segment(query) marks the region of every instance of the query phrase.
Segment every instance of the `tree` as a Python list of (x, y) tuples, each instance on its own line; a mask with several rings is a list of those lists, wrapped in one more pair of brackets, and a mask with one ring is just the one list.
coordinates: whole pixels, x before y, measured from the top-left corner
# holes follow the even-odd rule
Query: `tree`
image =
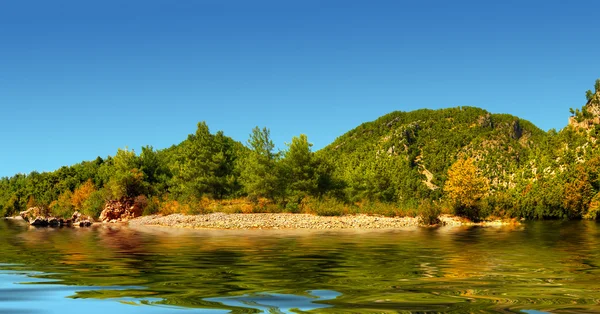
[(73, 212), (72, 198), (73, 194), (69, 189), (60, 194), (57, 200), (50, 204), (50, 208), (51, 212), (54, 216), (66, 218), (70, 216)]
[(91, 194), (96, 191), (95, 187), (91, 179), (90, 179), (78, 187), (73, 193), (71, 199), (71, 203), (75, 210), (82, 211), (84, 204)]
[(285, 153), (282, 163), (284, 184), (286, 188), (286, 195), (292, 197), (294, 202), (300, 202), (305, 195), (313, 195), (318, 192), (319, 182), (319, 178), (317, 172), (318, 166), (314, 157), (314, 154), (311, 150), (312, 144), (308, 142), (306, 134), (302, 134), (298, 137), (293, 137), (292, 142), (288, 144), (288, 149)]
[(278, 174), (277, 163), (279, 158), (279, 154), (273, 152), (274, 145), (270, 137), (270, 132), (266, 127), (261, 130), (259, 127), (255, 127), (252, 132), (248, 141), (248, 145), (250, 150), (243, 159), (240, 165), (242, 169), (240, 179), (245, 191), (251, 199), (256, 200), (260, 197), (265, 197), (272, 200), (281, 194), (281, 187)]
[(126, 149), (118, 149), (117, 153), (113, 159), (113, 172), (108, 183), (107, 184), (114, 198), (129, 197), (134, 197), (143, 194), (147, 191), (147, 186), (144, 180), (144, 173), (139, 170), (139, 160), (134, 151)]
[(185, 142), (181, 146), (175, 154), (173, 166), (172, 165), (173, 178), (171, 184), (171, 191), (180, 196), (185, 197), (194, 197), (199, 198), (205, 195), (218, 199), (222, 198), (234, 188), (233, 171), (235, 158), (234, 145), (232, 140), (225, 137), (221, 131), (217, 132), (215, 135), (211, 134), (208, 127), (205, 122), (199, 122), (195, 134), (190, 134)]
[(448, 170), (448, 178), (444, 186), (444, 190), (449, 198), (453, 203), (457, 214), (475, 220), (479, 218), (479, 213), (478, 202), (489, 192), (489, 184), (486, 178), (477, 173), (477, 168), (471, 158), (457, 160)]
[(142, 147), (142, 151), (139, 157), (140, 169), (144, 175), (144, 180), (149, 184), (149, 194), (154, 195), (161, 194), (167, 191), (168, 180), (173, 176), (164, 157), (165, 153), (154, 150), (152, 146), (146, 146)]

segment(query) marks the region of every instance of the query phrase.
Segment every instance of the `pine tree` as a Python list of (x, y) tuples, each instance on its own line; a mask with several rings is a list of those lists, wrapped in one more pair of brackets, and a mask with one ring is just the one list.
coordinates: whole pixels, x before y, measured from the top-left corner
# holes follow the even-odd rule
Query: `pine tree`
[(281, 183), (278, 174), (277, 162), (280, 154), (274, 153), (274, 145), (270, 137), (270, 132), (266, 127), (261, 130), (259, 127), (255, 127), (252, 132), (248, 141), (248, 145), (250, 149), (248, 153), (243, 159), (241, 165), (242, 170), (240, 179), (245, 191), (251, 199), (256, 200), (261, 197), (265, 197), (272, 200), (281, 195)]

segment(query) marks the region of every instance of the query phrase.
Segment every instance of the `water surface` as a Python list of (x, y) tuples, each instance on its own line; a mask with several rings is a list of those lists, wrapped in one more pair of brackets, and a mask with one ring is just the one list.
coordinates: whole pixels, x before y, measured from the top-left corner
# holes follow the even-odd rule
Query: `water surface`
[(467, 227), (417, 228), (389, 231), (299, 231), (251, 230), (247, 231), (181, 230), (156, 227), (140, 228), (106, 225), (89, 228), (32, 228), (20, 221), (0, 220), (0, 313), (105, 313), (109, 311), (116, 313), (314, 313), (506, 312), (525, 313), (600, 312), (600, 230), (595, 222), (537, 222), (515, 227)]

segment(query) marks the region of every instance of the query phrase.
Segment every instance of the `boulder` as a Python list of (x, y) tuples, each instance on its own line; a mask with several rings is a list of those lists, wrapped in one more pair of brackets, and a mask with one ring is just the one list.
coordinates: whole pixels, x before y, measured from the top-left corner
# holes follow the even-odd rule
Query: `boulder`
[(31, 221), (30, 224), (30, 225), (38, 227), (43, 227), (48, 226), (48, 219), (44, 217), (37, 217)]
[(26, 211), (21, 212), (20, 216), (25, 220), (32, 226), (41, 227), (52, 227), (73, 226), (74, 223), (77, 226), (84, 227), (88, 227), (92, 225), (93, 221), (91, 218), (84, 215), (76, 211), (70, 219), (66, 219), (48, 216), (45, 213), (41, 208), (36, 207), (32, 207)]
[(33, 221), (38, 217), (42, 217), (46, 216), (47, 212), (47, 210), (41, 207), (32, 207), (24, 211), (20, 212), (19, 215), (21, 217), (26, 221), (31, 223)]
[(47, 219), (48, 225), (52, 227), (56, 227), (60, 225), (59, 219), (55, 218), (56, 217), (52, 217)]
[(88, 221), (92, 222), (93, 220), (91, 217), (84, 215), (77, 211), (75, 211), (72, 216), (70, 220), (74, 223), (76, 224), (83, 221)]
[(100, 215), (100, 221), (105, 222), (122, 221), (126, 221), (133, 218), (141, 216), (142, 212), (142, 208), (137, 203), (134, 198), (122, 198), (118, 200), (111, 200), (106, 203), (104, 208)]

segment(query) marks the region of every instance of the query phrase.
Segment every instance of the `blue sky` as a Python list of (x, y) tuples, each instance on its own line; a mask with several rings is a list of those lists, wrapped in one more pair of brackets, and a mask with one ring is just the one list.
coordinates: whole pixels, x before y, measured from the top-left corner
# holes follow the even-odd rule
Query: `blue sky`
[(212, 131), (222, 130), (235, 139), (245, 142), (253, 126), (268, 126), (279, 149), (295, 135), (305, 133), (318, 150), (355, 126), (395, 110), (460, 106), (478, 106), (495, 113), (508, 113), (529, 120), (545, 130), (566, 126), (569, 107), (580, 107), (585, 102), (584, 93), (600, 75), (600, 66), (597, 15), (600, 10), (599, 1), (393, 1), (313, 0), (267, 1), (193, 0), (167, 1), (145, 0), (113, 1), (18, 0), (0, 2), (0, 176), (50, 170), (100, 156), (113, 155), (119, 147), (139, 148), (148, 144), (160, 149), (178, 143), (195, 130), (197, 121), (206, 121)]

